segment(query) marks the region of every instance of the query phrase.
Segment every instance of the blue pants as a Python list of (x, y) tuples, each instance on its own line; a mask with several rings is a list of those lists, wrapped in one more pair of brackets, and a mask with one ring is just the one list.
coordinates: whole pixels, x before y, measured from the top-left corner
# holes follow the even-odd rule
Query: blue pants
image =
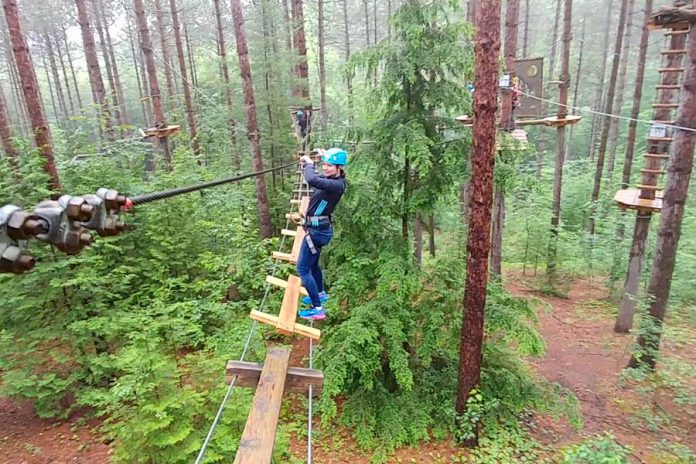
[(313, 306), (318, 307), (322, 305), (318, 294), (324, 290), (323, 285), (323, 275), (319, 264), (319, 260), (322, 247), (328, 244), (332, 238), (333, 234), (333, 230), (330, 226), (322, 229), (308, 228), (307, 232), (311, 237), (316, 253), (312, 253), (306, 239), (303, 241), (296, 266), (297, 272), (302, 281), (303, 285), (306, 289)]

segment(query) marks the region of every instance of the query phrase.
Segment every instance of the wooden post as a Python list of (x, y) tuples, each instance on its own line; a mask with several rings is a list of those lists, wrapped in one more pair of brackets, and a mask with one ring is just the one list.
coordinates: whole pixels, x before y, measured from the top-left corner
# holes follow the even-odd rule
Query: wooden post
[(285, 381), (288, 369), (290, 350), (281, 348), (270, 348), (267, 354), (252, 405), (235, 459), (234, 464), (270, 464), (271, 462), (277, 427), (284, 389)]

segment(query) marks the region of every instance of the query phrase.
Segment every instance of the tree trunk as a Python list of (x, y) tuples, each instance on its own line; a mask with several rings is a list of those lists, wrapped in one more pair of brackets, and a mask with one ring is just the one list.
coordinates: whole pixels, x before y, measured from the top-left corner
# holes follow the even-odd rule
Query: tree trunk
[[(342, 3), (344, 19), (344, 35), (345, 57), (346, 64), (349, 60), (351, 55), (350, 48), (349, 22), (347, 6), (348, 4), (348, 0), (343, 0)], [(351, 125), (353, 122), (353, 100), (352, 77), (352, 72), (349, 68), (346, 73), (347, 95), (348, 100), (349, 122)]]
[(104, 9), (103, 0), (98, 0), (100, 16), (106, 38), (107, 50), (109, 54), (112, 67), (112, 71), (114, 80), (116, 94), (119, 104), (119, 108), (120, 120), (122, 124), (128, 124), (128, 118), (122, 82), (121, 81), (114, 49), (109, 28)]
[[(546, 83), (548, 93), (550, 90), (548, 80), (555, 80), (554, 71), (555, 73), (555, 63), (561, 7), (561, 0), (557, 0), (555, 14), (553, 32), (550, 49), (550, 63), (547, 75), (548, 77), (547, 84)], [(537, 153), (536, 178), (540, 180), (543, 161), (543, 158), (546, 153), (547, 138), (548, 136), (546, 129), (540, 125)], [(549, 105), (545, 102), (541, 102), (541, 111), (543, 116), (546, 116), (549, 110)]]
[(292, 52), (293, 48), (293, 43), (292, 45), (293, 37), (293, 33), (292, 20), (290, 16), (290, 9), (287, 2), (292, 0), (281, 0), (283, 5), (283, 10), (285, 23), (286, 35), (286, 44), (288, 52)]
[(302, 104), (309, 104), (309, 100), (310, 96), (309, 91), (308, 66), (307, 59), (307, 51), (305, 37), (303, 10), (303, 4), (302, 0), (293, 0), (293, 22), (295, 29), (293, 41), (294, 49), (299, 58), (299, 62), (295, 67), (296, 84), (293, 89), (293, 97), (302, 100)]
[(477, 16), (477, 8), (479, 0), (468, 0), (467, 7), (467, 19), (470, 23), (475, 25)]
[[(145, 59), (149, 79), (150, 91), (150, 97), (155, 115), (155, 119), (154, 124), (156, 128), (161, 128), (166, 127), (166, 123), (162, 105), (161, 97), (156, 68), (152, 43), (145, 13), (143, 0), (134, 0), (134, 6), (141, 42), (141, 46)], [(171, 165), (172, 161), (168, 143), (168, 137), (158, 137), (158, 139), (164, 155), (167, 170), (171, 170)]]
[(432, 213), (429, 216), (429, 250), (430, 256), (434, 258), (436, 255), (436, 243), (435, 236), (436, 232), (434, 216)]
[[(609, 48), (610, 34), (613, 7), (615, 2), (611, 1), (612, 2), (607, 2), (608, 8), (604, 30), (605, 32), (602, 50), (604, 51), (601, 63), (599, 79), (594, 101), (594, 109), (597, 111), (601, 111), (603, 104), (604, 85), (606, 73), (606, 68)], [(589, 159), (594, 160), (596, 141), (596, 124), (599, 119), (599, 115), (595, 114), (593, 116), (590, 134)]]
[(50, 36), (48, 40), (54, 40), (55, 44), (57, 57), (60, 64), (64, 83), (68, 99), (68, 102), (70, 110), (70, 115), (76, 115), (74, 102), (71, 89), (70, 88), (70, 81), (68, 75), (63, 53), (60, 42), (54, 36)]
[(637, 125), (637, 119), (640, 114), (641, 103), (643, 92), (643, 88), (650, 30), (647, 25), (647, 22), (652, 9), (653, 0), (645, 0), (645, 19), (643, 23), (636, 73), (631, 120), (628, 127), (627, 144), (622, 179), (622, 189), (626, 189), (629, 185), (632, 168), (636, 137)]
[(522, 53), (523, 57), (528, 57), (529, 31), (530, 9), (530, 0), (525, 0), (525, 22), (523, 40), (523, 49)]
[[(252, 152), (254, 171), (263, 171), (263, 164), (253, 87), (248, 51), (244, 29), (244, 20), (241, 5), (241, 0), (231, 0), (231, 6), (236, 39), (237, 51), (247, 113), (247, 130)], [(259, 215), (261, 233), (264, 238), (270, 238), (273, 234), (273, 230), (270, 216), (264, 176), (260, 175), (255, 177), (256, 183), (256, 192)]]
[(233, 116), (234, 105), (233, 102), (233, 95), (230, 81), (229, 68), (227, 60), (227, 52), (221, 13), (220, 0), (214, 0), (214, 5), (216, 17), (218, 46), (221, 61), (222, 73), (225, 84), (225, 95), (229, 115), (228, 120), (228, 128), (230, 136), (230, 143), (233, 151), (232, 164), (238, 172), (241, 168), (241, 161), (239, 147), (237, 142), (236, 129), (237, 124)]
[(638, 339), (639, 351), (633, 355), (629, 367), (645, 366), (654, 371), (660, 346), (663, 324), (670, 292), (685, 207), (687, 201), (690, 179), (693, 167), (694, 150), (696, 143), (696, 27), (691, 26), (686, 45), (687, 54), (684, 64), (685, 68), (676, 125), (693, 129), (689, 131), (681, 130), (674, 131), (672, 157), (668, 168), (666, 188), (664, 192), (663, 204), (657, 238), (655, 258), (647, 291), (649, 298), (648, 316), (642, 321), (643, 328)]
[[(560, 219), (561, 207), (563, 170), (565, 151), (565, 126), (558, 126), (557, 131), (557, 144), (553, 192), (551, 225), (548, 251), (547, 272), (550, 283), (554, 283), (556, 275), (556, 265), (558, 230)], [(570, 85), (570, 76), (569, 72), (570, 64), (570, 46), (572, 30), (572, 0), (565, 0), (563, 20), (563, 46), (561, 67), (559, 104), (557, 115), (557, 119), (565, 119), (567, 115), (568, 90)]]
[(99, 43), (101, 50), (110, 90), (108, 93), (110, 95), (113, 108), (115, 112), (115, 118), (119, 125), (123, 125), (124, 123), (117, 94), (112, 65), (100, 17), (99, 7), (96, 0), (91, 0), (91, 2), (95, 27), (99, 38)]
[(419, 212), (416, 216), (414, 223), (414, 255), (416, 263), (420, 266), (422, 264), (423, 246), (423, 224), (422, 217)]
[(54, 50), (48, 32), (44, 36), (44, 40), (48, 57), (54, 84), (60, 109), (61, 109), (61, 115), (64, 120), (67, 120), (68, 112), (68, 108), (62, 86), (59, 74)]
[[(488, 257), (490, 250), (491, 209), (493, 193), (493, 176), (495, 157), (497, 94), (499, 71), (500, 33), (500, 0), (480, 0), (480, 9), (477, 16), (475, 81), (474, 104), (473, 149), (470, 206), (471, 212), (467, 248), (468, 256), (466, 284), (463, 305), (463, 321), (460, 334), (460, 348), (456, 410), (458, 416), (462, 416), (467, 407), (467, 402), (471, 393), (480, 384), (484, 325), (484, 312), (488, 279)], [(474, 437), (464, 442), (467, 447), (477, 446), (479, 424), (474, 425)]]
[(146, 103), (145, 93), (142, 85), (138, 60), (133, 40), (133, 36), (130, 19), (127, 19), (126, 23), (127, 23), (129, 42), (131, 50), (136, 80), (138, 86), (139, 98), (143, 115), (144, 124), (147, 126), (150, 120), (149, 115), (149, 103)]
[[(161, 5), (161, 0), (155, 0), (156, 15), (158, 31), (160, 38), (160, 44), (162, 56), (164, 63), (163, 69), (164, 71), (168, 96), (168, 106), (171, 110), (174, 106), (173, 100), (175, 93), (174, 81), (172, 74), (173, 63), (171, 58), (166, 28), (164, 20), (164, 11)], [(217, 11), (219, 11), (219, 0), (214, 0)], [(216, 13), (218, 19), (220, 13)], [(218, 36), (218, 42), (220, 39)]]
[(377, 24), (377, 1), (373, 0), (373, 42), (375, 45), (378, 43)]
[[(47, 64), (45, 53), (42, 53), (41, 56), (42, 64), (45, 74), (51, 105), (53, 112), (54, 118), (60, 125), (61, 117), (61, 112), (56, 104), (55, 95), (57, 93), (53, 88), (53, 83), (49, 73), (49, 68)], [(43, 108), (44, 112), (46, 112), (45, 107)]]
[[(618, 81), (618, 85), (614, 107), (617, 114), (621, 114), (624, 100), (624, 95), (627, 78), (627, 69), (630, 52), (630, 46), (633, 24), (634, 0), (629, 0), (629, 4), (626, 17), (625, 33), (619, 68)], [(618, 119), (612, 120), (609, 135), (609, 155), (607, 161), (607, 171), (606, 176), (608, 183), (612, 179), (615, 167), (615, 163), (619, 134), (619, 129), (622, 121)]]
[(179, 64), (179, 68), (182, 81), (187, 118), (192, 146), (194, 154), (199, 164), (201, 164), (200, 155), (200, 149), (197, 137), (197, 133), (189, 82), (187, 78), (186, 64), (177, 9), (176, 4), (176, 0), (170, 0), (170, 7), (172, 19), (172, 24), (174, 32)]
[(619, 306), (619, 311), (614, 327), (614, 331), (618, 333), (628, 333), (632, 327), (639, 290), (643, 259), (645, 254), (646, 244), (651, 222), (652, 214), (638, 214), (635, 222), (633, 240), (630, 252), (628, 264), (628, 268), (622, 296)]
[[(274, 93), (271, 84), (271, 75), (269, 62), (270, 60), (270, 49), (269, 44), (272, 40), (272, 28), (269, 27), (269, 16), (267, 10), (267, 0), (261, 0), (261, 8), (263, 29), (264, 45), (263, 49), (264, 51), (264, 83), (266, 94), (266, 109), (269, 125), (270, 151), (272, 168), (276, 168), (276, 144), (274, 126), (274, 121), (272, 107), (272, 101), (274, 101)], [(277, 186), (276, 177), (276, 171), (271, 172), (272, 191), (276, 191)]]
[(185, 22), (183, 25), (184, 29), (184, 33), (185, 41), (189, 64), (191, 81), (191, 85), (194, 87), (198, 87), (198, 78), (196, 64), (193, 49), (188, 31), (188, 26)]
[(370, 30), (369, 15), (369, 11), (368, 0), (363, 0), (364, 11), (365, 21), (366, 43), (366, 47), (370, 47)]
[[(22, 86), (14, 57), (10, 46), (6, 52), (8, 53), (7, 60), (9, 69), (11, 88), (15, 110), (21, 131), (23, 135), (29, 134), (30, 132), (27, 127), (27, 123), (29, 119), (28, 112), (23, 96)], [(7, 43), (11, 42), (8, 35), (7, 39)]]
[(74, 86), (77, 99), (80, 110), (81, 112), (84, 107), (81, 96), (80, 91), (80, 87), (78, 84), (72, 58), (70, 54), (70, 46), (68, 40), (66, 31), (64, 26), (61, 27), (62, 36), (65, 47), (67, 60), (71, 71), (71, 75)]
[(12, 170), (15, 181), (19, 181), (19, 166), (18, 164), (19, 156), (12, 143), (11, 121), (10, 121), (7, 107), (7, 103), (1, 85), (0, 87), (0, 141), (2, 144), (8, 163)]
[(99, 115), (100, 123), (103, 123), (109, 138), (113, 139), (112, 123), (101, 72), (96, 51), (96, 47), (89, 20), (87, 8), (84, 0), (75, 0), (78, 12), (78, 18), (81, 29), (84, 49), (92, 91), (93, 101), (99, 108)]
[[(609, 127), (611, 123), (613, 111), (614, 99), (619, 62), (619, 59), (614, 59), (612, 65), (607, 94), (605, 113), (604, 122), (597, 157), (597, 163), (591, 201), (592, 201), (591, 211), (588, 226), (588, 232), (594, 236), (596, 222), (595, 217), (600, 194), (601, 182), (603, 172), (609, 132)], [(618, 57), (621, 53), (623, 37), (625, 26), (625, 21), (628, 4), (628, 0), (622, 0), (618, 28), (614, 50), (614, 56)]]
[(49, 177), (49, 188), (54, 191), (62, 190), (53, 154), (50, 130), (43, 110), (40, 92), (27, 41), (21, 26), (20, 18), (17, 0), (4, 0), (2, 1), (9, 32), (12, 49), (21, 83), (25, 101), (37, 147), (41, 152), (45, 160), (43, 168)]
[[(579, 86), (581, 79), (581, 74), (583, 61), (583, 57), (585, 37), (585, 28), (586, 18), (583, 18), (582, 23), (582, 28), (581, 32), (579, 54), (576, 75), (573, 96), (571, 114), (575, 115), (578, 102)], [(569, 142), (565, 148), (566, 154), (565, 159), (569, 159), (572, 155), (571, 148), (573, 139), (574, 125), (571, 125), (568, 138)]]
[(387, 0), (387, 37), (389, 41), (391, 38), (391, 25), (392, 9), (392, 5), (391, 0)]
[(320, 91), (321, 119), (321, 127), (324, 132), (327, 128), (328, 116), (328, 109), (326, 91), (325, 51), (324, 22), (324, 0), (318, 0), (318, 31), (319, 53), (319, 69)]

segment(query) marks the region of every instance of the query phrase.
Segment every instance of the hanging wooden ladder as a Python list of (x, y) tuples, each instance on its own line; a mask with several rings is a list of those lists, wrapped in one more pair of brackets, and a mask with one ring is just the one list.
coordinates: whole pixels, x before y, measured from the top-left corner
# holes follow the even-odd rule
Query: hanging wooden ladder
[(681, 22), (670, 24), (659, 24), (659, 16), (654, 15), (648, 25), (653, 29), (664, 28), (667, 45), (667, 49), (662, 52), (663, 63), (659, 69), (660, 81), (656, 88), (656, 101), (652, 106), (653, 110), (652, 123), (647, 140), (647, 151), (644, 155), (643, 167), (640, 171), (642, 176), (641, 182), (634, 188), (622, 189), (617, 192), (614, 198), (620, 208), (636, 210), (643, 213), (651, 213), (660, 212), (662, 208), (662, 192), (657, 184), (665, 173), (673, 137), (673, 128), (669, 127), (675, 119), (673, 112), (679, 107), (679, 96), (681, 89), (682, 72), (686, 53), (686, 34), (689, 29), (689, 23)]

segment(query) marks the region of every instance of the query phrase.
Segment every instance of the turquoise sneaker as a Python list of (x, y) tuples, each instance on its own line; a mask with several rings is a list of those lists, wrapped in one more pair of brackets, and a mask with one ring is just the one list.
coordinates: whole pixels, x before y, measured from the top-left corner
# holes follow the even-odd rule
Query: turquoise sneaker
[[(319, 295), (320, 301), (322, 304), (326, 302), (329, 298), (328, 294), (324, 291), (325, 292), (320, 292)], [(311, 300), (309, 296), (306, 296), (302, 298), (301, 303), (306, 306), (311, 306)]]
[(313, 320), (320, 320), (326, 318), (326, 310), (322, 307), (315, 307), (305, 310), (299, 311), (299, 316), (304, 319)]

